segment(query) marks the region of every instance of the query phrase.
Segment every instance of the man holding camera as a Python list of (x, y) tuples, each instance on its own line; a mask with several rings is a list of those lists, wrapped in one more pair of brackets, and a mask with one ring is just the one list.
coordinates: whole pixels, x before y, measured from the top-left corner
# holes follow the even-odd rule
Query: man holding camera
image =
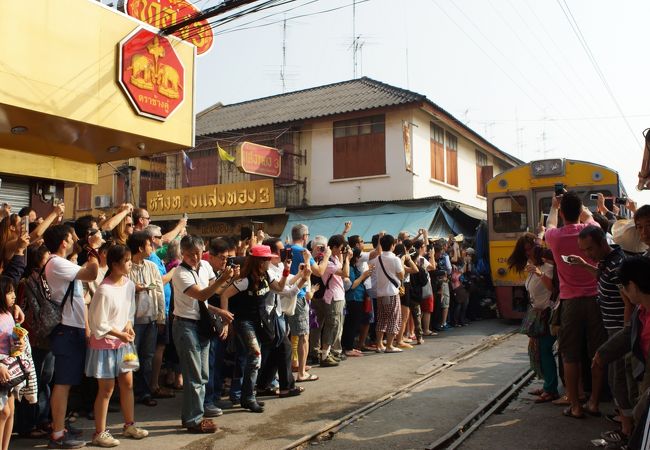
[[(580, 418), (584, 417), (584, 412), (598, 416), (599, 397), (603, 381), (603, 371), (595, 369), (592, 372), (592, 394), (587, 404), (581, 405), (579, 398), (579, 382), (581, 363), (584, 359), (583, 349), (586, 342), (590, 359), (607, 337), (597, 300), (598, 292), (597, 280), (593, 275), (572, 263), (568, 255), (577, 255), (592, 265), (596, 265), (579, 246), (578, 238), (581, 231), (590, 225), (599, 226), (593, 219), (591, 212), (583, 206), (581, 199), (576, 193), (556, 189), (556, 194), (553, 198), (546, 226), (545, 239), (553, 253), (560, 283), (560, 300), (562, 304), (562, 312), (559, 336), (559, 350), (562, 356), (567, 394), (570, 406), (562, 412), (567, 417)], [(565, 224), (561, 228), (557, 228), (558, 218), (558, 210)]]

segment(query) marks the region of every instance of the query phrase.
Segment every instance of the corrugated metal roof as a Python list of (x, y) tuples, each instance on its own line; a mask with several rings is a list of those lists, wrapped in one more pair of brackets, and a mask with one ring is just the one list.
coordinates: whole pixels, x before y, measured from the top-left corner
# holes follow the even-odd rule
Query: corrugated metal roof
[(415, 103), (426, 103), (450, 118), (453, 122), (509, 159), (519, 164), (524, 164), (521, 160), (499, 149), (445, 110), (421, 94), (386, 84), (366, 77), (356, 79), (229, 105), (216, 104), (196, 115), (196, 128), (197, 136), (205, 136), (293, 122), (354, 112)]
[(358, 111), (405, 104), (425, 100), (425, 96), (364, 77), (362, 78), (249, 101), (225, 106), (218, 104), (199, 113), (196, 121), (197, 135), (199, 136), (302, 120)]

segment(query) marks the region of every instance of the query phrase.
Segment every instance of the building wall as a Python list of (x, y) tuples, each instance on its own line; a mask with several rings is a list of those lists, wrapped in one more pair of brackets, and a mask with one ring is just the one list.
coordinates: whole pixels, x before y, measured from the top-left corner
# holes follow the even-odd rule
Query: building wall
[[(337, 180), (333, 180), (333, 120), (326, 120), (314, 122), (304, 129), (303, 137), (308, 154), (308, 179), (307, 198), (309, 205), (323, 205), (375, 201), (400, 200), (413, 198), (413, 174), (406, 172), (402, 132), (402, 121), (410, 121), (412, 114), (407, 108), (385, 112), (385, 131), (386, 175)], [(372, 115), (377, 113), (367, 113), (359, 116)]]

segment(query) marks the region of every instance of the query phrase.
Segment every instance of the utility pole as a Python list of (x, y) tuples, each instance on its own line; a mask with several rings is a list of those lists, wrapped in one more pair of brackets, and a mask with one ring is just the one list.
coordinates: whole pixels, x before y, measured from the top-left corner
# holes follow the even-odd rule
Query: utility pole
[(282, 92), (285, 93), (286, 89), (286, 80), (285, 76), (286, 64), (286, 48), (287, 28), (287, 24), (286, 13), (283, 22), (283, 33), (282, 56), (282, 65), (280, 73), (280, 76), (282, 84)]
[(164, 36), (172, 34), (188, 25), (220, 15), (244, 5), (254, 2), (258, 0), (224, 0), (221, 4), (208, 8), (197, 14), (175, 24), (161, 29), (160, 34)]

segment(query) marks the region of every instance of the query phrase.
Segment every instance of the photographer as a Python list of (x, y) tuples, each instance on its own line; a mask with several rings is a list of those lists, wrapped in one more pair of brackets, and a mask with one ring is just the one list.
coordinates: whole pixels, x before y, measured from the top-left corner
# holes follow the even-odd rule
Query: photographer
[(330, 352), (332, 346), (336, 340), (341, 338), (343, 328), (345, 299), (345, 293), (343, 279), (349, 277), (349, 262), (352, 252), (345, 239), (342, 235), (335, 235), (329, 238), (326, 254), (327, 265), (322, 277), (325, 288), (323, 298), (325, 311), (321, 339), (321, 367), (330, 367), (337, 366), (338, 362)]

